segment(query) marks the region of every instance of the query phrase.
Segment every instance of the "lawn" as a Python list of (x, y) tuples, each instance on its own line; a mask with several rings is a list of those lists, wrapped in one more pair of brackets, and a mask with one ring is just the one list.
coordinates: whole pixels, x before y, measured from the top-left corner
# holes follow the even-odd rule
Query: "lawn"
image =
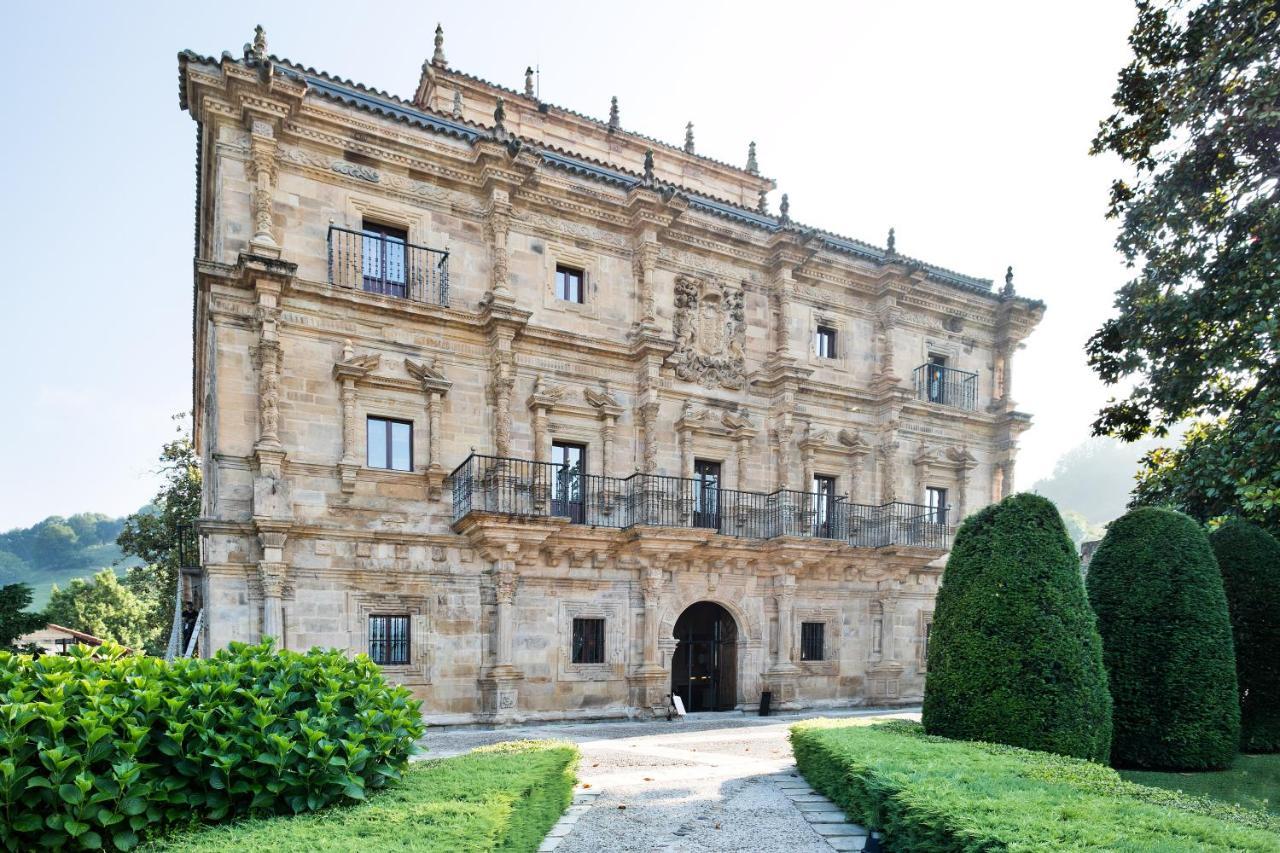
[(1280, 754), (1238, 756), (1230, 769), (1224, 771), (1179, 773), (1173, 772), (1121, 771), (1122, 777), (1136, 783), (1205, 796), (1253, 809), (1265, 810), (1280, 815)]
[(143, 849), (174, 851), (216, 851), (239, 850), (269, 853), (376, 851), (389, 850), (458, 853), (489, 851), (535, 851), (571, 800), (578, 754), (574, 745), (553, 741), (524, 741), (499, 744), (456, 757), (418, 763), (405, 773), (405, 779), (358, 805), (333, 807), (316, 813), (255, 819), (171, 834)]

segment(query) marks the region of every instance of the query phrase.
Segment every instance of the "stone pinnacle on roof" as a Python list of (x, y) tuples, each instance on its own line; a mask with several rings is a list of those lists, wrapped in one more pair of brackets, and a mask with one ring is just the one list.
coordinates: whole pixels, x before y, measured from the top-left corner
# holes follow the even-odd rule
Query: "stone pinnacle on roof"
[(749, 144), (746, 171), (752, 174), (758, 174), (758, 169), (756, 147), (756, 142), (752, 140)]
[(684, 147), (684, 151), (691, 154), (695, 152), (694, 136), (693, 129), (693, 124), (691, 121), (686, 124)]
[(434, 51), (432, 59), (433, 64), (446, 67), (447, 63), (443, 47), (444, 37), (442, 26), (438, 23), (435, 31), (434, 44)]
[(759, 213), (768, 215), (768, 207), (767, 190), (761, 189), (758, 194), (758, 204), (757, 209)]
[(618, 105), (618, 100), (616, 96), (612, 96), (609, 114), (608, 125), (609, 130), (616, 130), (620, 128), (619, 110)]
[(780, 214), (779, 220), (782, 225), (790, 224), (791, 220), (789, 214), (790, 206), (788, 194), (783, 193), (780, 204)]
[(1013, 269), (1011, 265), (1006, 268), (1005, 281), (1001, 295), (1007, 297), (1011, 297), (1015, 295), (1015, 292), (1013, 280)]
[(532, 66), (527, 66), (525, 73), (524, 89), (524, 93), (526, 96), (531, 98), (535, 96), (534, 79), (534, 72)]
[(896, 241), (895, 230), (892, 226), (889, 230), (886, 247), (886, 255), (891, 256), (896, 256)]
[(452, 114), (454, 118), (459, 119), (463, 118), (463, 100), (461, 90), (459, 89), (454, 91), (452, 107)]
[(644, 162), (643, 181), (646, 186), (651, 186), (654, 182), (655, 178), (654, 173), (654, 153), (652, 149), (648, 149), (645, 153)]
[(498, 98), (493, 115), (494, 120), (493, 135), (495, 139), (502, 140), (506, 138), (505, 117), (505, 106), (503, 98)]
[(253, 59), (260, 59), (266, 56), (267, 49), (267, 44), (264, 28), (260, 25), (256, 25), (254, 31), (254, 37), (251, 43), (244, 44), (244, 55), (246, 60)]

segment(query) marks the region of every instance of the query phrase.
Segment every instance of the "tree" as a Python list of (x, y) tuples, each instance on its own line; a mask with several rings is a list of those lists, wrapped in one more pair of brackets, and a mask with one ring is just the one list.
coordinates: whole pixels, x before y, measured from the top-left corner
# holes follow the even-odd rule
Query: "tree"
[(1132, 391), (1101, 409), (1093, 431), (1131, 441), (1148, 434), (1163, 436), (1172, 425), (1187, 418), (1199, 421), (1180, 449), (1156, 453), (1147, 459), (1138, 493), (1140, 502), (1170, 501), (1201, 519), (1239, 507), (1249, 517), (1277, 529), (1280, 518), (1280, 321), (1280, 183), (1280, 11), (1273, 0), (1205, 0), (1193, 6), (1179, 0), (1138, 0), (1138, 19), (1129, 39), (1135, 58), (1120, 74), (1112, 115), (1102, 122), (1091, 151), (1117, 154), (1133, 174), (1112, 184), (1109, 215), (1122, 223), (1116, 246), (1138, 273), (1116, 296), (1116, 316), (1106, 321), (1086, 346), (1091, 366), (1108, 385), (1133, 379)]
[(26, 612), (26, 608), (32, 603), (32, 588), (23, 582), (0, 587), (0, 650), (19, 650), (13, 643), (17, 638), (41, 627), (46, 623), (42, 615)]
[(1280, 752), (1280, 542), (1257, 525), (1237, 519), (1225, 523), (1208, 535), (1223, 578), (1233, 631), (1241, 717), (1241, 749), (1247, 752)]
[(1102, 761), (1110, 754), (1111, 710), (1098, 631), (1086, 600), (1077, 555), (1054, 505), (1044, 497), (1018, 493), (969, 517), (958, 531), (936, 602), (928, 652), (923, 718), (926, 732), (951, 738), (990, 741)]
[(1170, 510), (1143, 506), (1112, 522), (1090, 564), (1087, 580), (1089, 600), (1096, 612), (1114, 707), (1113, 765), (1124, 767), (1195, 770), (1226, 767), (1233, 759), (1239, 742), (1240, 724), (1233, 640), (1222, 578), (1204, 530), (1189, 516)]
[(124, 554), (141, 558), (145, 565), (129, 568), (126, 583), (136, 596), (149, 604), (153, 621), (148, 632), (153, 641), (147, 650), (155, 655), (163, 651), (172, 625), (175, 596), (180, 567), (175, 538), (182, 527), (191, 527), (199, 516), (201, 496), (201, 475), (194, 445), (183, 427), (179, 426), (179, 437), (162, 446), (159, 470), (163, 477), (163, 483), (150, 505), (126, 518), (116, 541)]
[(54, 586), (43, 620), (117, 642), (137, 651), (155, 643), (156, 622), (153, 611), (153, 604), (136, 596), (129, 588), (122, 584), (112, 570), (104, 568), (87, 581), (79, 578), (72, 580), (64, 591)]

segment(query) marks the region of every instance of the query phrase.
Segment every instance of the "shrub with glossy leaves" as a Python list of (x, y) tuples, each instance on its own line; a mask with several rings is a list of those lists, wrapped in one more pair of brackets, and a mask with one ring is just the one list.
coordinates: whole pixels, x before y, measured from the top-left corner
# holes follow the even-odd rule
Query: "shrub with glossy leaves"
[(154, 658), (128, 655), (110, 643), (92, 651), (79, 646), (68, 656), (29, 657), (0, 653), (0, 840), (7, 849), (131, 849), (147, 833), (168, 824), (197, 820), (216, 821), (240, 815), (311, 811), (338, 801), (364, 799), (365, 792), (399, 778), (422, 728), (419, 705), (404, 688), (386, 684), (377, 666), (364, 657), (349, 660), (340, 652), (272, 652), (266, 643), (256, 646), (236, 644), (208, 659), (182, 659), (169, 664)]
[(1280, 752), (1280, 541), (1256, 524), (1239, 519), (1229, 521), (1208, 535), (1222, 574), (1232, 624), (1241, 714), (1241, 749), (1247, 752)]
[(1095, 620), (1086, 600), (1077, 555), (1055, 506), (1044, 497), (1018, 493), (969, 517), (958, 532), (936, 601), (928, 653), (923, 722), (928, 733), (956, 739), (989, 741), (1101, 761), (1109, 755), (1111, 731), (1110, 703)]
[(1152, 769), (1206, 769), (1228, 767), (1238, 748), (1240, 720), (1233, 643), (1225, 593), (1218, 565), (1203, 529), (1191, 517), (1169, 510), (1143, 506), (1112, 522), (1090, 564), (1087, 580), (1089, 599), (1097, 615), (1114, 708), (1113, 765), (1121, 767)]

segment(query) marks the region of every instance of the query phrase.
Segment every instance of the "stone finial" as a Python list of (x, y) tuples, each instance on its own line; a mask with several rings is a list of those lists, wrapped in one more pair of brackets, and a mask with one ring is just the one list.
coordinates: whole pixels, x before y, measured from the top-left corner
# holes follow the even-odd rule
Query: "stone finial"
[(493, 132), (494, 137), (498, 139), (505, 138), (506, 134), (505, 121), (505, 106), (503, 98), (498, 98), (496, 104), (493, 116), (494, 121)]
[(620, 128), (619, 110), (618, 105), (618, 100), (616, 96), (612, 96), (609, 113), (608, 126), (609, 130), (616, 130)]
[(746, 166), (746, 171), (752, 174), (758, 174), (757, 154), (755, 141), (751, 141), (749, 144), (747, 161)]
[(646, 185), (652, 185), (655, 179), (654, 170), (654, 154), (652, 149), (648, 149), (645, 153), (643, 171), (643, 179)]
[(254, 37), (252, 45), (252, 51), (255, 56), (262, 57), (267, 54), (267, 41), (264, 28), (260, 25), (256, 25), (254, 31)]
[(896, 256), (896, 242), (895, 229), (891, 227), (888, 233), (886, 248), (886, 254), (889, 256)]
[(789, 214), (790, 206), (788, 194), (783, 193), (780, 204), (780, 224), (789, 224), (791, 220)]
[(695, 152), (694, 134), (692, 121), (686, 124), (684, 147), (684, 151), (691, 154)]
[(1010, 297), (1015, 295), (1015, 292), (1013, 280), (1013, 270), (1012, 266), (1008, 266), (1005, 276), (1004, 285), (1001, 295)]
[(434, 42), (434, 51), (432, 59), (432, 63), (436, 65), (443, 66), (447, 65), (447, 61), (445, 55), (443, 47), (444, 41), (443, 27), (438, 23), (435, 31)]
[(342, 362), (350, 361), (354, 356), (354, 350), (352, 341), (348, 338), (344, 344), (342, 354)]
[(463, 97), (460, 89), (454, 91), (452, 107), (452, 114), (455, 119), (463, 119)]
[(757, 209), (760, 214), (768, 214), (768, 206), (767, 191), (762, 189), (758, 194), (758, 204)]
[(527, 66), (525, 73), (524, 86), (524, 95), (531, 98), (535, 96), (534, 79), (534, 72), (532, 66)]

